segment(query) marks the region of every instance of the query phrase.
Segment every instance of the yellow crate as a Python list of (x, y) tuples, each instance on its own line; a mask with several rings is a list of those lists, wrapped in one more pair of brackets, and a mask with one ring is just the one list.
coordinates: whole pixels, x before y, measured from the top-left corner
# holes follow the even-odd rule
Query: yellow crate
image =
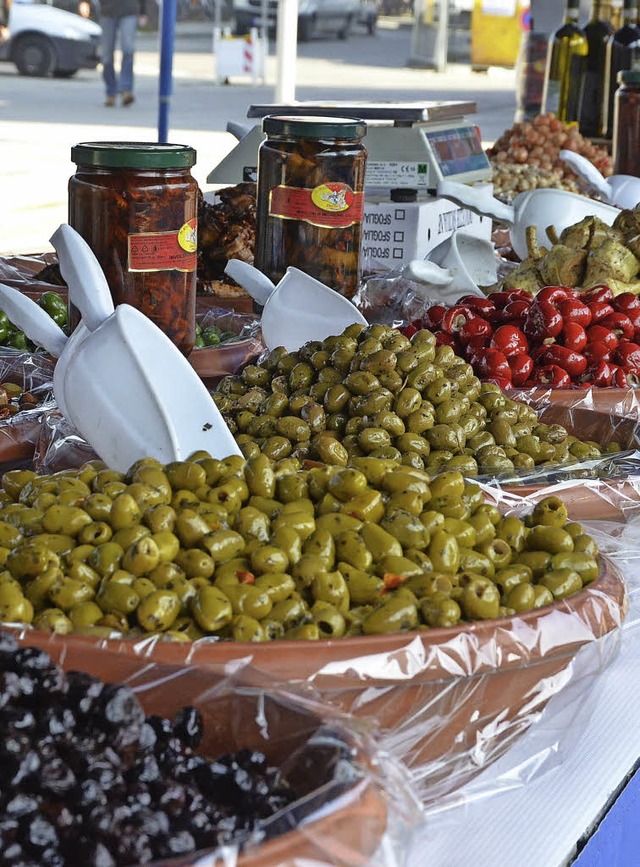
[(530, 5), (526, 0), (475, 0), (471, 18), (471, 67), (477, 69), (492, 66), (515, 67)]

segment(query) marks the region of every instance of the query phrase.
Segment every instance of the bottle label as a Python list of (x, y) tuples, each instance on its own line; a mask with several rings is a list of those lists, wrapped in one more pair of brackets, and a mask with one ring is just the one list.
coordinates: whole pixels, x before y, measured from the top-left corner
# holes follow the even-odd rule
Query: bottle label
[(197, 264), (197, 219), (192, 219), (184, 224), (176, 231), (137, 233), (128, 235), (128, 272), (136, 272), (169, 271), (192, 272), (196, 270)]
[(547, 83), (546, 96), (544, 103), (544, 111), (549, 112), (558, 113), (560, 100), (560, 81), (549, 79)]
[(346, 184), (338, 182), (326, 182), (313, 188), (301, 188), (282, 185), (272, 188), (269, 203), (269, 215), (276, 218), (298, 220), (317, 226), (327, 228), (344, 228), (361, 222), (364, 208), (364, 193), (354, 191)]

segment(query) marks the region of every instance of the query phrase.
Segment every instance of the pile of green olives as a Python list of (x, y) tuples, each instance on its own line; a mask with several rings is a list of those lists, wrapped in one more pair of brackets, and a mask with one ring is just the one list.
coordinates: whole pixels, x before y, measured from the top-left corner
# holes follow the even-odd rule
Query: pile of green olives
[[(389, 326), (375, 325), (350, 325), (342, 335), (308, 343), (292, 353), (276, 347), (261, 363), (248, 365), (237, 375), (224, 377), (213, 397), (247, 458), (261, 452), (276, 460), (293, 455), (344, 466), (353, 458), (367, 456), (389, 459), (434, 474), (444, 468), (460, 470), (466, 476), (527, 471), (537, 466), (558, 466), (601, 457), (603, 450), (594, 442), (583, 442), (568, 433), (562, 425), (541, 423), (532, 407), (508, 399), (494, 383), (482, 383), (473, 373), (473, 368), (445, 345), (436, 346), (436, 337), (425, 329), (409, 338)], [(618, 445), (612, 443), (605, 452), (619, 451)]]
[(368, 455), (354, 457), (349, 467), (326, 464), (305, 468), (293, 457), (275, 461), (264, 454), (219, 460), (198, 452), (188, 460), (163, 465), (152, 459), (140, 460), (124, 474), (92, 461), (75, 470), (41, 477), (26, 469), (5, 472), (0, 499), (0, 622), (30, 623), (49, 632), (129, 636), (160, 635), (170, 640), (191, 641), (205, 636), (240, 641), (337, 638), (452, 626), (462, 621), (485, 620), (534, 609), (575, 593), (598, 577), (597, 546), (579, 524), (568, 520), (566, 506), (555, 496), (542, 500), (525, 519), (505, 515), (484, 501), (481, 488), (454, 469), (430, 478), (424, 470)]

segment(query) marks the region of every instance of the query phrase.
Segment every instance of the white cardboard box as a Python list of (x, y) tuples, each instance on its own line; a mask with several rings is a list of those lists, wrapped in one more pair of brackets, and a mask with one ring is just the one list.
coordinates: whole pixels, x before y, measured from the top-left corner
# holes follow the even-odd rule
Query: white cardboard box
[(447, 238), (457, 229), (464, 228), (465, 232), (486, 240), (490, 240), (492, 229), (492, 218), (478, 215), (466, 208), (462, 208), (447, 199), (433, 197), (426, 201), (407, 203), (392, 202), (388, 199), (376, 199), (368, 196), (365, 200), (362, 229), (360, 269), (363, 274), (399, 270), (413, 259), (424, 259), (432, 249)]

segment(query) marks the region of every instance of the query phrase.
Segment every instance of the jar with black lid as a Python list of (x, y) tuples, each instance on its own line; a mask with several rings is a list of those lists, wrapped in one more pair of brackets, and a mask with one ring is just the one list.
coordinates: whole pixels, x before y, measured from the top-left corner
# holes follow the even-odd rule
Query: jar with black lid
[(633, 69), (620, 71), (617, 76), (618, 87), (614, 99), (614, 120), (612, 150), (615, 174), (624, 174), (640, 177), (640, 70)]
[[(72, 148), (71, 157), (77, 168), (69, 183), (69, 223), (88, 243), (103, 269), (115, 304), (126, 303), (138, 309), (150, 318), (186, 356), (192, 350), (195, 340), (195, 323), (198, 186), (190, 171), (196, 160), (196, 150), (186, 145), (136, 142), (91, 142), (78, 144)], [(69, 315), (72, 326), (79, 320), (78, 312), (70, 305)]]
[(257, 189), (257, 215), (255, 265), (276, 284), (290, 266), (297, 267), (350, 299), (358, 288), (362, 217), (364, 206), (364, 183), (367, 151), (361, 141), (366, 133), (366, 124), (361, 120), (350, 118), (268, 116), (263, 119), (262, 130), (266, 137), (259, 149)]

